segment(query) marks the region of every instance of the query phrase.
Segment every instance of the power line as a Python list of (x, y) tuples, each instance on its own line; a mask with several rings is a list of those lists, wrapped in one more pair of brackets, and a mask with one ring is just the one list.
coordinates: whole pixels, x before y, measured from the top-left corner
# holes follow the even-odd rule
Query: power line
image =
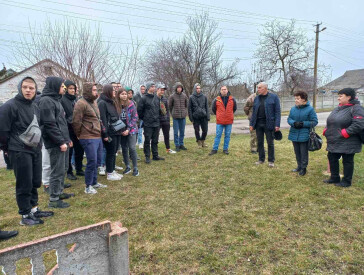
[(318, 48), (327, 54), (336, 58), (342, 61), (350, 64), (355, 66), (359, 68), (364, 67), (359, 65), (358, 65), (346, 60), (339, 57), (334, 54), (331, 53), (324, 49), (320, 48)]

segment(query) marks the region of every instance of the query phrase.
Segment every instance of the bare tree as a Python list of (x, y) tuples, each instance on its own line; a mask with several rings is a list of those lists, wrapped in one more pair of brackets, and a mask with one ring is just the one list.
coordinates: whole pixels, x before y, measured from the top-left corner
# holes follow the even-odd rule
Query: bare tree
[(188, 18), (187, 22), (188, 26), (188, 30), (182, 38), (178, 40), (166, 39), (157, 41), (154, 46), (149, 49), (145, 59), (144, 73), (147, 79), (165, 83), (169, 86), (178, 81), (184, 85), (187, 95), (192, 94), (193, 85), (198, 82), (204, 86), (210, 99), (215, 96), (218, 91), (218, 85), (225, 84), (233, 80), (240, 74), (236, 66), (238, 61), (225, 65), (223, 63), (221, 57), (223, 53), (223, 46), (218, 44), (221, 34), (217, 32), (217, 23), (209, 18), (208, 13), (203, 14)]

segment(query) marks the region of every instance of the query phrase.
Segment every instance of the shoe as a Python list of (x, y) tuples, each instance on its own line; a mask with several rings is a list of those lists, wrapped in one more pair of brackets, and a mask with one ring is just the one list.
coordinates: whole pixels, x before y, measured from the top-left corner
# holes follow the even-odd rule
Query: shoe
[(296, 168), (290, 171), (293, 172), (300, 172), (301, 170), (301, 168), (297, 168), (299, 167)]
[(264, 161), (258, 161), (254, 163), (257, 165), (265, 164), (264, 163)]
[(268, 162), (268, 167), (273, 168), (275, 166), (274, 163), (275, 162)]
[(106, 175), (106, 172), (105, 167), (101, 166), (100, 168), (99, 166), (99, 175), (104, 176)]
[(198, 148), (202, 148), (202, 141), (200, 140), (198, 140), (197, 143)]
[(67, 208), (71, 205), (68, 203), (61, 201), (63, 200), (58, 200), (56, 201), (50, 201), (48, 205), (49, 208)]
[(121, 178), (115, 174), (113, 173), (108, 173), (107, 176), (107, 180), (110, 181), (116, 181), (121, 180)]
[(0, 240), (5, 240), (9, 239), (18, 235), (18, 231), (1, 231), (0, 229)]
[(138, 155), (137, 157), (137, 161), (140, 161), (141, 159)]
[(120, 179), (123, 178), (123, 175), (118, 173), (114, 170), (112, 173), (120, 178)]
[(206, 148), (209, 147), (205, 144), (205, 140), (201, 140), (201, 144), (202, 148)]
[(29, 213), (28, 215), (23, 215), (21, 221), (20, 220), (20, 225), (30, 226), (42, 224), (44, 223), (44, 221), (40, 219), (35, 217), (33, 213)]
[(152, 158), (154, 159), (153, 160), (157, 161), (161, 160), (165, 160), (163, 157), (157, 156)]
[(117, 166), (115, 166), (115, 169), (118, 170), (123, 170), (123, 167)]
[(336, 180), (330, 178), (326, 180), (323, 180), (324, 183), (331, 184), (335, 184), (340, 183), (340, 179), (336, 179)]
[(254, 150), (251, 150), (252, 155), (253, 154), (257, 154), (258, 152)]
[(71, 174), (67, 174), (67, 178), (70, 180), (77, 180), (77, 177), (75, 175)]
[(143, 144), (139, 144), (139, 149), (143, 149), (144, 148)]
[(223, 150), (223, 154), (224, 152), (227, 156), (229, 154), (228, 150)]
[(85, 174), (83, 170), (78, 170), (80, 171), (76, 171), (76, 175), (81, 176), (85, 176)]
[(61, 195), (60, 193), (59, 199), (61, 200), (68, 199), (75, 196), (74, 193), (62, 193)]
[(150, 164), (151, 162), (150, 157), (146, 157), (146, 161), (145, 159), (146, 164)]
[(307, 170), (308, 169), (304, 168), (300, 171), (299, 170), (299, 175), (302, 176), (304, 176), (306, 174)]
[(176, 150), (175, 148), (176, 152), (180, 152), (181, 148), (180, 150), (180, 146), (176, 146)]
[(36, 218), (39, 218), (50, 217), (54, 215), (54, 212), (52, 211), (43, 211), (38, 208), (37, 207), (37, 211), (33, 213)]
[(45, 193), (50, 194), (50, 191), (49, 186), (43, 185), (43, 189)]
[(351, 183), (349, 183), (341, 181), (340, 183), (336, 183), (335, 186), (340, 187), (344, 187), (344, 188), (352, 186), (351, 185)]
[(182, 146), (179, 146), (180, 150), (187, 150), (187, 149), (184, 145), (180, 145)]
[(65, 183), (64, 186), (64, 188), (70, 188), (72, 185), (68, 183)]
[(208, 154), (211, 155), (217, 154), (217, 150), (213, 150)]
[(102, 183), (97, 183), (91, 186), (94, 188), (107, 188), (107, 185), (101, 184)]
[(133, 171), (133, 176), (139, 176), (139, 173), (138, 169), (134, 168)]
[(171, 149), (167, 149), (166, 152), (170, 154), (174, 154), (177, 152)]
[(87, 186), (89, 187), (86, 187), (84, 192), (87, 194), (95, 194), (98, 192), (91, 186)]
[(124, 174), (129, 174), (131, 172), (131, 168), (130, 167), (126, 167), (126, 168), (123, 173)]

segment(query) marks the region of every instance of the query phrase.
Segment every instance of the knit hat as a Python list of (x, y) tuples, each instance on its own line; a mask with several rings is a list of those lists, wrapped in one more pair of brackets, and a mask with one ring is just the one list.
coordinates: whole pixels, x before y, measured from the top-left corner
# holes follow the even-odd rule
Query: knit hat
[(356, 93), (354, 89), (350, 88), (345, 88), (341, 90), (337, 93), (340, 94), (345, 94), (347, 96), (351, 96), (351, 100), (354, 100), (356, 97)]
[(151, 81), (150, 81), (145, 84), (146, 90), (146, 92), (148, 92), (151, 86), (155, 85), (155, 83)]

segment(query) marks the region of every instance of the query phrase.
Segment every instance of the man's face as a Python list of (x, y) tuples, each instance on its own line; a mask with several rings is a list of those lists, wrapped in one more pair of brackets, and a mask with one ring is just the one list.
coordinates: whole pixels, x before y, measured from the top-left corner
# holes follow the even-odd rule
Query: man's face
[(115, 84), (117, 85), (117, 89), (118, 91), (121, 87), (122, 88), (121, 84), (119, 83)]
[(70, 85), (67, 89), (68, 94), (73, 95), (75, 95), (76, 90), (74, 85)]
[(179, 86), (177, 88), (177, 93), (181, 93), (182, 92), (182, 88), (183, 87)]
[(226, 96), (228, 94), (228, 90), (226, 86), (225, 86), (221, 87), (221, 88), (220, 92), (222, 96)]
[(160, 97), (164, 95), (165, 91), (165, 89), (163, 88), (159, 88), (157, 91), (157, 95)]
[(95, 84), (92, 88), (92, 96), (96, 98), (97, 98), (98, 94), (97, 90), (97, 86)]
[(258, 91), (258, 94), (261, 95), (265, 95), (267, 92), (267, 87), (265, 85), (261, 84), (260, 83), (257, 87)]
[(196, 92), (199, 94), (201, 91), (201, 87), (199, 86), (196, 87)]
[(133, 92), (131, 91), (132, 90), (128, 91), (127, 95), (128, 93), (128, 97), (131, 101), (133, 97)]
[(140, 89), (140, 93), (143, 94), (145, 93), (146, 87), (145, 86), (141, 86)]
[(115, 92), (116, 90), (117, 92), (117, 84), (115, 83), (113, 83), (112, 86)]
[(60, 95), (64, 95), (65, 94), (66, 86), (65, 87), (64, 83), (62, 83), (60, 88), (59, 93)]
[(34, 97), (36, 93), (36, 86), (34, 82), (30, 80), (26, 79), (28, 80), (23, 81), (21, 87), (22, 93), (25, 99), (30, 100), (32, 100)]
[(157, 86), (154, 85), (150, 86), (150, 87), (148, 91), (148, 93), (152, 93), (150, 94), (155, 93), (156, 87)]

